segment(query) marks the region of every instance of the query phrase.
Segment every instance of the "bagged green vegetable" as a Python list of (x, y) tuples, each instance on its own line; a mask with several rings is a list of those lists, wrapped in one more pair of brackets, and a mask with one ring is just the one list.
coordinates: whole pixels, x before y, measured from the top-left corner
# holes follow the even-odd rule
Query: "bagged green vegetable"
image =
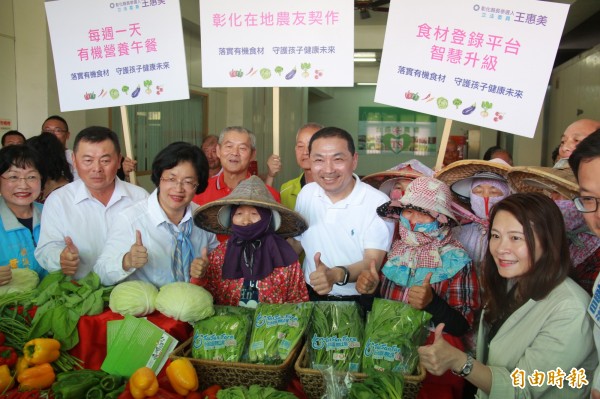
[(360, 371), (364, 340), (364, 324), (362, 315), (359, 305), (355, 302), (327, 302), (316, 302), (312, 313), (309, 331), (310, 344), (308, 348), (308, 352), (311, 368), (320, 369), (331, 366), (336, 370), (354, 372)]
[(192, 357), (202, 359), (223, 361), (230, 362), (237, 362), (242, 359), (251, 330), (253, 317), (253, 310), (249, 309), (243, 311), (233, 310), (238, 307), (220, 307), (213, 316), (195, 323), (192, 350)]
[(428, 333), (427, 326), (431, 318), (430, 314), (424, 311), (418, 310), (403, 302), (376, 298), (373, 303), (373, 307), (367, 319), (365, 334), (365, 344), (362, 361), (362, 372), (369, 373), (376, 371), (389, 371), (407, 374), (413, 374), (419, 362), (418, 347), (422, 345)]
[(252, 385), (247, 388), (243, 386), (236, 386), (219, 390), (216, 395), (218, 399), (295, 399), (297, 398), (292, 392), (280, 391), (270, 387), (264, 387), (257, 385)]
[(33, 290), (38, 286), (39, 282), (39, 277), (38, 273), (30, 269), (24, 268), (17, 268), (11, 270), (12, 278), (8, 284), (0, 286), (0, 296), (1, 296), (13, 293), (24, 293), (29, 292)]
[(255, 312), (255, 316), (250, 343), (249, 355), (249, 359), (251, 363), (274, 364), (279, 364), (283, 363), (291, 351), (299, 342), (307, 327), (314, 304), (311, 302), (288, 304), (273, 304), (259, 303)]
[(161, 287), (155, 301), (155, 306), (157, 310), (167, 316), (177, 320), (194, 323), (195, 322), (214, 315), (213, 299), (212, 295), (204, 288), (191, 283), (181, 282), (174, 282)]
[(114, 312), (123, 315), (130, 315), (138, 317), (144, 316), (155, 311), (155, 302), (158, 290), (153, 284), (142, 281), (125, 281), (115, 286), (110, 294), (109, 305), (110, 309)]
[(377, 372), (368, 376), (366, 380), (362, 382), (353, 382), (348, 397), (350, 399), (369, 399), (373, 398), (388, 399), (403, 399), (404, 384), (405, 384), (403, 375), (399, 373), (389, 372)]

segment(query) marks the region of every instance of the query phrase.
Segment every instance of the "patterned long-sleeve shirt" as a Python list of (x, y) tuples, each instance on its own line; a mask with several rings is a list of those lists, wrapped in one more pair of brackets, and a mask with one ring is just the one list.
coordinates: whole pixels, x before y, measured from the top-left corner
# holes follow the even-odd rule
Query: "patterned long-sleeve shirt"
[[(305, 302), (309, 300), (308, 294), (302, 270), (298, 261), (286, 267), (278, 267), (274, 268), (271, 274), (263, 279), (256, 282), (256, 287), (258, 290), (258, 302), (269, 303), (292, 303)], [(222, 267), (226, 251), (227, 241), (221, 243), (209, 256), (209, 265), (205, 276), (207, 281), (205, 288), (213, 295), (214, 303), (220, 305), (231, 305), (236, 306), (239, 304), (244, 282), (244, 278), (234, 279), (223, 279), (222, 274)]]

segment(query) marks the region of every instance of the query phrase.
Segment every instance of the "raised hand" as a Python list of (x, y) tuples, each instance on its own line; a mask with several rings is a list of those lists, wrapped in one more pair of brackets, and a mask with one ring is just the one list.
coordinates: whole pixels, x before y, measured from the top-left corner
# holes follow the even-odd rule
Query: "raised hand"
[(60, 255), (60, 263), (63, 274), (68, 275), (74, 275), (77, 271), (79, 264), (79, 253), (78, 249), (75, 245), (70, 237), (66, 236), (64, 240), (65, 244), (65, 248), (63, 250)]
[(421, 286), (413, 286), (409, 289), (408, 298), (408, 302), (413, 308), (421, 310), (425, 308), (433, 299), (433, 293), (430, 283), (430, 281), (433, 273), (429, 272), (426, 276)]
[(143, 245), (141, 233), (139, 230), (136, 230), (136, 241), (131, 247), (130, 251), (125, 255), (125, 265), (128, 269), (135, 268), (141, 268), (147, 263), (148, 259), (147, 249)]
[(204, 277), (209, 264), (206, 246), (201, 251), (201, 256), (194, 259), (191, 264), (190, 269), (190, 277), (193, 279), (200, 279)]
[(7, 266), (0, 266), (0, 286), (8, 284), (12, 279), (12, 269), (10, 265), (5, 265)]
[(450, 345), (443, 337), (444, 323), (441, 323), (436, 326), (434, 338), (434, 342), (429, 345), (421, 346), (418, 350), (421, 362), (430, 373), (438, 376), (443, 374), (452, 367), (452, 364), (458, 361), (461, 365), (465, 362), (460, 363), (462, 356), (466, 359), (466, 354)]
[(364, 294), (371, 294), (375, 292), (378, 286), (380, 281), (379, 274), (375, 266), (375, 260), (373, 259), (369, 262), (369, 266), (368, 270), (363, 270), (360, 274), (357, 280), (356, 285), (356, 289), (359, 293)]
[(331, 269), (320, 260), (321, 252), (315, 252), (314, 259), (316, 270), (309, 275), (309, 281), (315, 292), (316, 292), (320, 295), (325, 295), (331, 292), (334, 282), (329, 280), (328, 276)]

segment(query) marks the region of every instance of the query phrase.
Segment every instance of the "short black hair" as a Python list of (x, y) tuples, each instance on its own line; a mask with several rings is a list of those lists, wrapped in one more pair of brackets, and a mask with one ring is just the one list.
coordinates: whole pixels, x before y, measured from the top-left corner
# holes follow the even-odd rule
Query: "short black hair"
[(504, 152), (503, 148), (497, 145), (496, 145), (487, 149), (483, 156), (483, 160), (484, 160), (488, 161), (492, 159), (492, 155), (497, 151), (499, 150), (503, 150)]
[(151, 179), (157, 188), (160, 183), (160, 179), (164, 170), (172, 169), (182, 162), (190, 162), (196, 171), (199, 186), (196, 189), (196, 194), (203, 193), (208, 184), (208, 174), (209, 168), (207, 159), (203, 152), (198, 146), (184, 142), (174, 142), (161, 150), (156, 156), (152, 164), (152, 172)]
[(569, 164), (576, 178), (578, 179), (578, 173), (581, 162), (587, 162), (600, 157), (600, 128), (592, 133), (579, 143), (568, 159)]
[(52, 115), (45, 119), (42, 125), (43, 126), (47, 121), (52, 120), (57, 120), (61, 122), (65, 125), (66, 130), (69, 131), (69, 129), (67, 121), (65, 119), (58, 115)]
[(19, 168), (32, 167), (40, 173), (41, 177), (41, 187), (44, 187), (47, 177), (46, 168), (41, 156), (35, 149), (25, 145), (14, 145), (10, 146), (4, 147), (0, 150), (0, 175), (5, 173), (11, 166), (15, 166)]
[(70, 182), (72, 182), (74, 177), (70, 169), (70, 166), (66, 158), (64, 147), (58, 138), (53, 133), (43, 132), (40, 135), (30, 138), (26, 141), (26, 145), (32, 147), (41, 154), (45, 154), (42, 160), (46, 166), (47, 178), (57, 181), (64, 177)]
[(19, 136), (23, 139), (24, 143), (26, 139), (24, 135), (20, 132), (16, 130), (12, 130), (8, 131), (2, 136), (1, 141), (1, 145), (4, 146), (5, 144), (6, 138), (9, 136)]
[(90, 142), (94, 143), (98, 143), (102, 142), (106, 140), (110, 140), (113, 144), (118, 155), (121, 155), (121, 150), (118, 137), (115, 132), (108, 128), (99, 126), (92, 126), (86, 128), (79, 132), (75, 139), (74, 144), (73, 151), (77, 153), (78, 146), (80, 141)]
[(312, 149), (312, 145), (315, 140), (322, 138), (330, 138), (335, 137), (343, 139), (347, 142), (348, 149), (353, 157), (355, 153), (355, 147), (353, 139), (351, 135), (346, 131), (340, 128), (334, 127), (326, 127), (319, 130), (310, 138), (308, 150), (310, 155)]

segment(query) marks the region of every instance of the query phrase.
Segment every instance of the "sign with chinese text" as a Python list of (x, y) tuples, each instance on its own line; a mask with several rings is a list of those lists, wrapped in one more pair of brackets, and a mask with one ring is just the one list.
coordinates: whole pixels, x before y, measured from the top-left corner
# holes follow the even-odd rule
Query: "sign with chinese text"
[(116, 1), (111, 0), (60, 0), (45, 3), (52, 46), (61, 112), (164, 101), (188, 99), (189, 95), (179, 0), (159, 0), (155, 1), (141, 0)]
[(436, 0), (422, 0), (418, 1), (392, 0), (390, 7), (375, 98), (375, 102), (399, 107), (528, 137), (534, 135), (557, 49), (568, 11), (568, 5), (532, 0), (490, 0), (483, 2), (471, 0), (458, 0), (447, 2)]
[(353, 3), (347, 0), (252, 0), (231, 0), (227, 1), (203, 0), (200, 4), (201, 47), (202, 51), (202, 87), (314, 87), (353, 86), (354, 18)]
[(436, 140), (436, 117), (398, 108), (384, 107), (359, 107), (358, 149), (361, 153), (370, 154), (405, 154), (413, 156), (435, 155), (437, 149)]

